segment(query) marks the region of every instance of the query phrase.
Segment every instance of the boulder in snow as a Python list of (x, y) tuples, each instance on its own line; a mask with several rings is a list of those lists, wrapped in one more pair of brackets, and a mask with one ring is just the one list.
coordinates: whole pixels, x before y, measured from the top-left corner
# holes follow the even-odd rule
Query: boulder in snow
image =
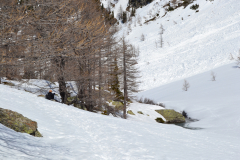
[(136, 113), (143, 114), (143, 112), (141, 111), (139, 111)]
[(132, 111), (133, 110), (128, 110), (127, 112), (128, 114), (135, 115)]
[(36, 137), (43, 137), (37, 129), (37, 122), (31, 120), (16, 112), (9, 110), (0, 108), (0, 123), (7, 127), (12, 129), (18, 132), (27, 133)]
[(163, 116), (167, 121), (165, 122), (170, 123), (183, 123), (185, 122), (185, 118), (181, 113), (177, 112), (174, 110), (167, 109), (164, 109), (160, 110), (154, 110)]

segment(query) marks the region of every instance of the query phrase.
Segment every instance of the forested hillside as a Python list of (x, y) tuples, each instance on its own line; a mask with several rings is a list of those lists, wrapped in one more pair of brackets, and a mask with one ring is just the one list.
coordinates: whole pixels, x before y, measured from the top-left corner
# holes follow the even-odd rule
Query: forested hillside
[[(0, 77), (6, 77), (11, 80), (34, 79), (41, 79), (48, 80), (52, 82), (58, 82), (61, 99), (62, 103), (67, 103), (67, 98), (71, 96), (67, 88), (66, 81), (73, 81), (77, 86), (74, 91), (76, 99), (80, 105), (85, 107), (92, 112), (94, 107), (100, 109), (104, 106), (107, 107), (106, 100), (112, 100), (125, 101), (125, 104), (132, 91), (136, 91), (137, 84), (134, 88), (136, 70), (133, 68), (136, 63), (136, 52), (133, 46), (127, 43), (124, 37), (117, 39), (113, 37), (117, 30), (114, 26), (116, 21), (109, 11), (101, 7), (100, 1), (90, 0), (41, 0), (37, 1), (33, 0), (18, 0), (20, 1), (11, 0), (7, 1), (1, 0), (0, 21), (0, 34), (1, 39), (0, 48), (0, 62), (1, 66)], [(126, 93), (123, 95), (122, 90)]]

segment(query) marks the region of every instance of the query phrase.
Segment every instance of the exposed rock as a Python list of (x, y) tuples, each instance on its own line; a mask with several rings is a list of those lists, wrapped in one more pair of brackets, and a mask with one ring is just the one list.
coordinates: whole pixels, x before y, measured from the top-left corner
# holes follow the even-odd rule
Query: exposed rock
[(112, 101), (112, 105), (114, 105), (116, 109), (118, 109), (123, 110), (124, 104), (122, 102), (118, 101)]
[(36, 97), (44, 97), (45, 99), (45, 95), (39, 95)]
[(139, 111), (136, 113), (143, 114), (143, 112), (141, 111)]
[(165, 122), (162, 118), (158, 117), (154, 120), (156, 120), (156, 122), (161, 123), (165, 123)]
[(69, 102), (80, 101), (78, 100), (80, 99), (75, 96), (71, 97), (68, 97), (67, 100)]
[(71, 97), (69, 97), (67, 98), (67, 102), (65, 102), (69, 105), (73, 104), (73, 106), (80, 109), (87, 110), (87, 108), (79, 103), (80, 99), (75, 96)]
[(16, 86), (12, 83), (10, 82), (3, 82), (4, 85), (12, 86)]
[(0, 123), (7, 127), (12, 129), (18, 132), (27, 133), (34, 136), (39, 137), (43, 137), (37, 129), (37, 122), (31, 120), (16, 112), (9, 110), (0, 108)]
[(128, 114), (135, 115), (132, 111), (133, 110), (128, 110), (127, 112)]
[(107, 115), (108, 115), (107, 111), (105, 110), (100, 114)]
[(120, 101), (115, 101), (109, 100), (107, 101), (111, 104), (110, 105), (114, 106), (114, 109), (119, 111), (124, 109), (124, 104)]
[(163, 116), (167, 121), (165, 122), (170, 123), (183, 123), (185, 122), (185, 118), (184, 117), (181, 113), (177, 112), (174, 110), (167, 109), (164, 109), (160, 110), (154, 110)]

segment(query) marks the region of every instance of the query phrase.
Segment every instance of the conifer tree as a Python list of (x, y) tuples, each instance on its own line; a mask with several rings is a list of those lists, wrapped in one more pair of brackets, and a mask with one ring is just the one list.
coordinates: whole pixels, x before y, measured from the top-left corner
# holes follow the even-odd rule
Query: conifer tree
[(137, 59), (136, 53), (133, 46), (128, 44), (124, 36), (123, 36), (121, 40), (120, 49), (121, 56), (122, 62), (122, 71), (123, 83), (124, 99), (123, 118), (127, 119), (126, 114), (127, 103), (133, 95), (133, 93), (138, 92), (138, 86), (139, 82), (138, 82), (137, 78), (139, 78), (138, 73), (139, 73), (136, 67), (137, 61), (136, 57)]
[(126, 23), (127, 21), (127, 12), (124, 11), (122, 14), (122, 23)]
[(117, 61), (117, 58), (114, 58), (114, 61), (113, 66), (114, 64), (113, 68), (114, 67), (112, 74), (111, 72), (112, 79), (111, 77), (111, 89), (114, 93), (116, 102), (117, 101), (121, 101), (125, 98), (123, 98), (123, 94), (120, 89), (120, 83), (119, 79), (120, 73)]

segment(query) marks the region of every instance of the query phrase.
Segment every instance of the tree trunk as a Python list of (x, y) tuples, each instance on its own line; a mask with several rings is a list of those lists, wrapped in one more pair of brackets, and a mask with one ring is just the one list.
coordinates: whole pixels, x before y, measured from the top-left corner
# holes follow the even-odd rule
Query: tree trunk
[(67, 97), (65, 96), (67, 96), (66, 91), (66, 85), (65, 80), (63, 76), (62, 76), (58, 78), (59, 88), (60, 95), (62, 100), (62, 104), (63, 102), (65, 105)]
[(99, 104), (101, 108), (102, 106), (102, 95), (101, 91), (102, 87), (102, 71), (101, 73), (102, 68), (102, 64), (101, 59), (102, 59), (101, 55), (101, 51), (100, 49), (99, 56)]
[(125, 45), (125, 41), (123, 38), (123, 67), (124, 81), (124, 104), (123, 113), (123, 117), (124, 119), (128, 118), (126, 116), (126, 110), (127, 96), (127, 80), (126, 75), (127, 77), (126, 72), (126, 50)]
[(62, 103), (66, 103), (67, 96), (67, 92), (65, 80), (64, 73), (65, 61), (63, 57), (58, 57), (57, 60), (57, 64), (59, 71), (58, 84), (59, 82), (59, 90), (62, 101)]

